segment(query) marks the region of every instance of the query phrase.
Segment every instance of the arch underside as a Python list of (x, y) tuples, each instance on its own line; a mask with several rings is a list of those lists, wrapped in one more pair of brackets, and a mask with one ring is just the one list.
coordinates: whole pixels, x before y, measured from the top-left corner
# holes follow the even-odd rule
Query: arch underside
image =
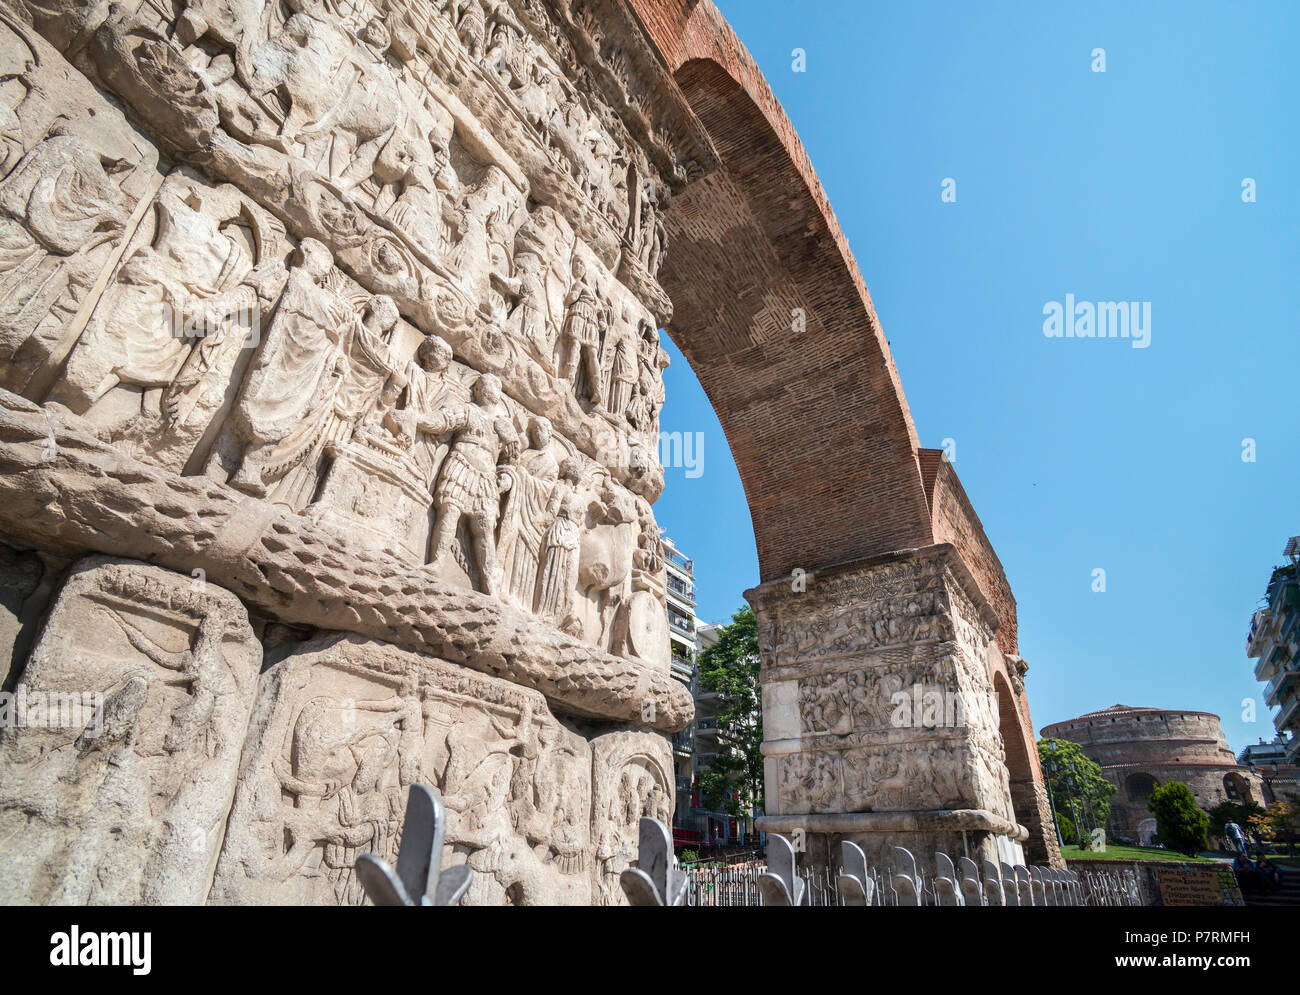
[[(1031, 859), (1058, 861), (1022, 678), (1025, 666), (1018, 656), (1015, 603), (1000, 563), (950, 465), (936, 452), (921, 449), (890, 349), (860, 272), (802, 144), (756, 64), (709, 0), (626, 0), (672, 75), (680, 98), (710, 146), (662, 213), (668, 244), (658, 278), (673, 307), (667, 330), (692, 366), (723, 427), (746, 492), (756, 540), (761, 584), (746, 595), (755, 606), (764, 653), (766, 762), (770, 831), (781, 831), (775, 820), (804, 820), (810, 812), (859, 813), (835, 779), (856, 777), (864, 760), (837, 757), (799, 739), (806, 731), (790, 712), (796, 696), (821, 694), (804, 683), (819, 680), (833, 695), (837, 674), (817, 656), (822, 638), (833, 640), (844, 620), (861, 616), (865, 625), (852, 630), (854, 664), (869, 684), (890, 668), (891, 641), (906, 642), (920, 612), (932, 611), (937, 638), (952, 640), (956, 615), (962, 615), (1017, 668), (1011, 681), (1004, 662), (996, 676), (1006, 765), (1016, 817), (1029, 828)], [(812, 598), (789, 600), (787, 578), (799, 571), (819, 573)], [(890, 764), (926, 754), (933, 746), (917, 742), (904, 750), (873, 742)], [(983, 607), (955, 606), (933, 596), (935, 588), (964, 591)], [(876, 583), (901, 584), (896, 599), (873, 600)], [(951, 562), (941, 549), (951, 549), (963, 566), (926, 573), (936, 561)], [(866, 826), (866, 817), (849, 815), (835, 824)], [(853, 727), (871, 741), (868, 724)], [(822, 648), (842, 656), (845, 645)]]
[(665, 214), (670, 248), (660, 278), (675, 307), (669, 331), (691, 363), (720, 418), (748, 496), (763, 580), (933, 542), (930, 518), (917, 459), (917, 440), (883, 335), (856, 272), (793, 159), (755, 103), (720, 64), (697, 58), (677, 69), (677, 81), (716, 147), (720, 168), (689, 183)]

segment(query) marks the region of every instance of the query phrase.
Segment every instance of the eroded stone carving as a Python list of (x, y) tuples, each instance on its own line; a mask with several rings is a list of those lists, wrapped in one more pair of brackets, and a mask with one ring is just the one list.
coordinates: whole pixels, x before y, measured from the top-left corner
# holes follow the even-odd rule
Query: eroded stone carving
[(364, 891), (355, 873), (359, 855), (366, 852), (393, 863), (409, 785), (426, 784), (439, 789), (448, 813), (444, 867), (467, 863), (475, 873), (467, 898), (469, 904), (567, 904), (584, 902), (591, 888), (587, 860), (590, 814), (591, 752), (585, 740), (555, 720), (539, 695), (431, 658), (355, 637), (330, 636), (298, 646), (265, 672), (212, 898), (215, 903), (360, 903)]
[(17, 391), (43, 391), (84, 324), (83, 306), (126, 235), (138, 200), (148, 194), (158, 151), (142, 136), (36, 32), (6, 11), (0, 13), (0, 157), (0, 345), (0, 387)]
[(65, 583), (19, 680), (29, 701), (40, 695), (57, 713), (0, 730), (0, 820), (5, 838), (22, 837), (21, 848), (9, 847), (0, 889), (4, 901), (68, 904), (151, 903), (201, 903), (207, 894), (222, 840), (262, 654), (238, 598), (214, 585), (142, 563), (94, 557), (78, 562)]
[(774, 714), (766, 753), (768, 783), (777, 790), (768, 800), (769, 819), (836, 813), (836, 830), (860, 833), (861, 845), (878, 854), (895, 839), (930, 848), (940, 836), (915, 836), (923, 827), (955, 834), (977, 827), (981, 832), (966, 841), (996, 852), (992, 835), (1021, 834), (1013, 807), (989, 666), (992, 641), (991, 612), (952, 547), (940, 545), (820, 573), (804, 593), (778, 581), (747, 593), (755, 604), (766, 683), (765, 709), (787, 701), (798, 709), (798, 722)]
[(619, 883), (620, 874), (637, 855), (639, 824), (641, 817), (654, 818), (668, 825), (671, 821), (673, 790), (671, 758), (665, 740), (638, 732), (614, 732), (597, 737), (592, 743), (594, 765), (592, 830), (596, 861), (593, 903), (605, 905), (627, 904)]
[[(0, 517), (6, 534), (66, 557), (94, 550), (166, 564), (208, 588), (220, 612), (169, 593), (166, 610), (120, 610), (106, 645), (141, 671), (178, 668), (176, 653), (209, 658), (211, 619), (235, 612), (224, 643), (247, 650), (246, 604), (275, 656), (255, 703), (242, 671), (240, 708), (251, 733), (206, 732), (184, 716), (207, 707), (206, 685), (189, 683), (202, 704), (174, 714), (202, 734), (229, 781), (191, 806), (208, 835), (198, 863), (181, 861), (143, 820), (125, 834), (168, 865), (116, 890), (89, 884), (70, 856), (57, 882), (28, 883), (28, 899), (60, 887), (66, 900), (203, 900), (213, 876), (215, 822), (231, 822), (211, 900), (358, 902), (357, 856), (392, 858), (407, 788), (435, 784), (449, 803), (448, 851), (476, 872), (466, 902), (614, 901), (641, 814), (671, 820), (671, 766), (662, 732), (633, 731), (628, 722), (675, 729), (689, 716), (689, 699), (668, 677), (664, 568), (652, 506), (664, 483), (656, 442), (667, 358), (657, 339), (671, 308), (656, 280), (665, 240), (661, 211), (686, 178), (684, 157), (713, 154), (693, 115), (651, 106), (673, 81), (624, 11), (511, 0), (282, 0), (104, 4), (19, 0), (0, 15), (0, 387), (25, 395), (0, 394)], [(153, 715), (152, 676), (124, 691), (122, 714)], [(75, 781), (88, 799), (105, 773), (87, 760)], [(103, 820), (89, 829), (101, 857), (117, 845)], [(112, 567), (130, 577), (167, 571), (133, 562)], [(358, 633), (297, 646), (313, 630)], [(188, 745), (175, 741), (177, 772), (186, 771)]]

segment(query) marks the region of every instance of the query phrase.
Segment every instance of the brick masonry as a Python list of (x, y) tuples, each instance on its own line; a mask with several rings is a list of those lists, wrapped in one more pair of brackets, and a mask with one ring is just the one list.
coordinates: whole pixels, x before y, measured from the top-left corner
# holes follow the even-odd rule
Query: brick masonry
[(921, 449), (889, 345), (860, 271), (804, 147), (758, 67), (713, 4), (705, 0), (627, 0), (714, 146), (716, 166), (675, 195), (665, 217), (671, 249), (659, 277), (675, 308), (669, 331), (690, 362), (721, 420), (744, 484), (754, 526), (762, 582), (943, 542), (955, 546), (996, 617), (991, 679), (998, 688), (1001, 730), (1018, 818), (1030, 829), (1029, 859), (1057, 860), (1018, 653), (1015, 600), (1000, 563), (954, 470), (936, 450)]

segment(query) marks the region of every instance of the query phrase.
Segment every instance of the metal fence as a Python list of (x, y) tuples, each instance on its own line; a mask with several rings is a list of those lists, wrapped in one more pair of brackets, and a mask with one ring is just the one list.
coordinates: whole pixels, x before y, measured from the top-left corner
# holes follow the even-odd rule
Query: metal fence
[(1079, 871), (1079, 878), (1085, 904), (1091, 906), (1139, 906), (1144, 904), (1136, 870), (1131, 869), (1109, 868), (1105, 869), (1087, 868)]
[[(685, 905), (699, 907), (733, 907), (762, 905), (757, 878), (769, 869), (762, 859), (726, 865), (712, 861), (682, 865), (687, 881)], [(1035, 904), (1061, 905), (1076, 904), (1092, 907), (1137, 906), (1142, 904), (1136, 873), (1128, 868), (1086, 872), (1077, 876), (1077, 898), (1058, 888), (1056, 897), (1032, 884), (1030, 890)], [(807, 905), (818, 907), (842, 905), (838, 881), (841, 868), (821, 865), (799, 871), (807, 887)], [(874, 906), (894, 906), (911, 903), (900, 901), (891, 873), (868, 867)], [(919, 883), (919, 904), (926, 906), (945, 906), (942, 886), (936, 885), (937, 873), (917, 868), (915, 878)], [(986, 882), (980, 881), (978, 905), (1011, 904), (1006, 898), (991, 902)], [(1043, 868), (1027, 868), (1030, 882), (1043, 878)], [(999, 896), (1007, 886), (1000, 876), (994, 887)], [(978, 904), (968, 897), (963, 904)]]

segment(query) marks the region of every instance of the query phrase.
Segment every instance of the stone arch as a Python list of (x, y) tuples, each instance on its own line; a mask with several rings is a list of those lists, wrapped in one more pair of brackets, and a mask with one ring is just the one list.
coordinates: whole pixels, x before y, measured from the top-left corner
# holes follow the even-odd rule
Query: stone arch
[(716, 148), (719, 166), (710, 174), (691, 180), (664, 214), (669, 246), (660, 276), (675, 309), (667, 330), (688, 359), (714, 407), (731, 446), (751, 510), (763, 581), (889, 551), (928, 545), (934, 538), (917, 456), (918, 443), (889, 349), (857, 269), (817, 188), (811, 188), (796, 159), (754, 99), (724, 67), (710, 58), (694, 58), (679, 66), (675, 77)]
[[(759, 615), (760, 643), (770, 675), (784, 647), (797, 654), (818, 637), (800, 634), (814, 608), (784, 600), (790, 579), (816, 573), (819, 590), (839, 600), (818, 609), (823, 619), (844, 619), (863, 607), (851, 603), (865, 585), (915, 569), (918, 588), (898, 594), (904, 618), (877, 616), (849, 634), (868, 650), (911, 638), (953, 642), (955, 631), (976, 632), (964, 655), (936, 661), (944, 679), (964, 689), (983, 680), (963, 672), (994, 641), (1019, 669), (998, 688), (1014, 808), (1030, 830), (1030, 857), (1054, 861), (1054, 843), (1017, 653), (1015, 604), (1000, 565), (950, 465), (934, 450), (921, 449), (892, 355), (862, 275), (802, 143), (752, 58), (709, 0), (627, 0), (677, 86), (674, 97), (694, 122), (685, 181), (661, 213), (668, 247), (657, 277), (673, 307), (666, 328), (692, 367), (722, 424), (744, 487), (756, 541), (761, 585), (747, 594)], [(968, 804), (987, 833), (1024, 837), (1019, 826), (994, 813), (1008, 809), (1005, 786), (993, 790), (999, 774), (975, 775)], [(777, 770), (794, 769), (812, 757), (772, 754), (767, 765), (769, 814), (774, 812)], [(771, 677), (764, 702), (794, 702), (794, 694)], [(991, 727), (970, 732), (969, 755), (983, 757), (979, 746), (995, 734)], [(871, 820), (838, 818), (834, 824), (855, 832)], [(969, 623), (950, 624), (939, 615), (961, 610)], [(796, 727), (777, 749), (789, 750), (798, 732), (796, 717), (786, 716)], [(936, 600), (927, 587), (937, 577), (947, 592)], [(935, 763), (960, 762), (943, 747)], [(772, 721), (770, 739), (789, 723)]]
[(1021, 697), (1015, 693), (1007, 671), (1007, 662), (995, 652), (992, 682), (997, 702), (998, 720), (1015, 819), (1029, 829), (1029, 838), (1026, 844), (1030, 860), (1049, 860), (1054, 850), (1049, 841), (1055, 841), (1055, 830), (1050, 824), (1050, 810), (1037, 749), (1027, 714), (1027, 703), (1021, 708)]
[[(1003, 741), (1004, 761), (1013, 787), (1012, 792), (1014, 805), (1016, 792), (1015, 787), (1017, 783), (1032, 787), (1038, 767), (1030, 758), (1032, 753), (1036, 755), (1036, 744), (1027, 740), (1024, 724), (1021, 720), (1015, 697), (1004, 671), (999, 670), (994, 673), (993, 682), (997, 698), (1000, 733)], [(1022, 806), (1016, 804), (1015, 811), (1019, 812)]]
[(1228, 772), (1223, 777), (1224, 796), (1228, 801), (1242, 804), (1254, 802), (1249, 782), (1241, 774), (1234, 772)]
[(1124, 781), (1125, 794), (1130, 803), (1144, 807), (1151, 794), (1159, 784), (1158, 780), (1152, 775), (1146, 772), (1136, 772), (1129, 775)]

